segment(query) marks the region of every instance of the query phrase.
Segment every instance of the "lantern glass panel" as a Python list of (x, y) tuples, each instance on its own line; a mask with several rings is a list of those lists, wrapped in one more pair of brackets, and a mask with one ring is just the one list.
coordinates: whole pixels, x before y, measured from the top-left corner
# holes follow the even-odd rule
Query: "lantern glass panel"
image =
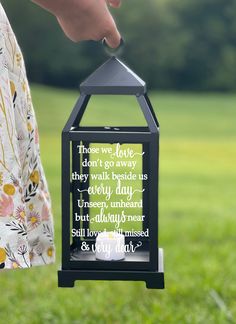
[[(149, 262), (149, 224), (147, 210), (148, 179), (147, 166), (145, 162), (148, 152), (144, 150), (144, 145), (140, 143), (91, 143), (79, 141), (72, 144), (72, 157), (73, 161), (71, 179), (72, 183), (73, 215), (72, 219), (73, 227), (71, 233), (73, 240), (74, 250), (71, 255), (71, 261), (96, 261), (100, 256), (97, 250), (108, 251), (104, 259), (104, 254), (101, 254), (102, 261), (121, 261), (119, 258), (119, 252), (123, 252), (122, 262), (128, 261), (133, 262)], [(105, 233), (109, 239), (105, 238), (104, 244), (99, 246), (98, 236)], [(114, 246), (110, 246), (115, 239), (116, 234), (124, 242)]]

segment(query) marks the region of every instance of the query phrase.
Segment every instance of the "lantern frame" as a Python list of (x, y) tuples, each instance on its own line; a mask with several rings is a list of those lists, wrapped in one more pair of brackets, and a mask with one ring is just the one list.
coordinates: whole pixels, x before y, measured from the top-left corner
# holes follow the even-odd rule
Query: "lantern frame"
[[(62, 269), (58, 271), (58, 287), (74, 287), (74, 280), (122, 280), (145, 281), (147, 288), (164, 288), (163, 250), (158, 245), (158, 180), (159, 158), (159, 124), (150, 101), (147, 95), (146, 84), (139, 77), (120, 61), (116, 58), (112, 57), (89, 77), (80, 87), (81, 94), (62, 132)], [(71, 206), (71, 197), (74, 193), (73, 182), (71, 182), (71, 172), (79, 163), (78, 153), (75, 154), (75, 146), (82, 142), (86, 145), (92, 143), (100, 143), (141, 144), (144, 152), (148, 152), (143, 159), (143, 172), (149, 175), (147, 184), (143, 183), (146, 187), (144, 192), (143, 207), (143, 214), (145, 218), (143, 225), (149, 228), (149, 242), (143, 245), (142, 250), (148, 253), (149, 258), (146, 262), (142, 254), (139, 261), (122, 261), (78, 260), (71, 258), (81, 238), (75, 238), (71, 244), (70, 230), (71, 226), (71, 209), (74, 215), (75, 204), (75, 198)], [(80, 123), (90, 99), (93, 94), (131, 95), (135, 96), (147, 123), (147, 127), (81, 127)], [(73, 221), (73, 227), (77, 225)], [(128, 237), (126, 241), (132, 238)]]

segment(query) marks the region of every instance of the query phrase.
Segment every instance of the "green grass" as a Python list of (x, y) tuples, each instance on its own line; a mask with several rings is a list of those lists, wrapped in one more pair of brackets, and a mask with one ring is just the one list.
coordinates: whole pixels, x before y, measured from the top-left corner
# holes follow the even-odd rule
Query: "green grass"
[[(57, 252), (57, 261), (55, 265), (24, 270), (19, 270), (0, 273), (0, 323), (45, 323), (189, 323), (227, 323), (236, 321), (236, 255), (235, 250), (236, 236), (235, 232), (236, 202), (236, 95), (206, 94), (152, 93), (151, 98), (161, 125), (160, 178), (160, 244), (165, 250), (165, 271), (166, 289), (162, 291), (145, 289), (145, 283), (121, 282), (77, 282), (75, 289), (65, 289), (57, 288), (57, 270), (60, 265), (61, 238), (60, 233), (60, 138), (61, 130), (78, 96), (77, 92), (59, 90), (33, 85), (32, 90), (40, 132), (41, 154), (52, 197), (55, 221)], [(128, 105), (134, 102), (129, 98), (119, 101), (109, 99), (106, 106), (106, 100), (102, 97), (97, 99), (97, 107), (85, 116), (86, 122), (103, 124), (105, 115), (108, 124), (115, 125), (123, 121), (137, 123), (141, 122), (141, 115)]]

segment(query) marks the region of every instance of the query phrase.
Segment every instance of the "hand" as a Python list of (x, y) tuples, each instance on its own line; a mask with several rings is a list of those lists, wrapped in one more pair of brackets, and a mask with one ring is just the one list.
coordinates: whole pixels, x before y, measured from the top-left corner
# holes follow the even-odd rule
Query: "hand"
[(84, 40), (93, 40), (98, 41), (105, 38), (107, 43), (110, 47), (115, 48), (119, 46), (121, 37), (118, 31), (113, 18), (108, 9), (108, 5), (117, 8), (121, 5), (121, 0), (32, 0), (51, 12), (55, 15), (62, 29), (68, 38), (75, 42), (78, 42)]

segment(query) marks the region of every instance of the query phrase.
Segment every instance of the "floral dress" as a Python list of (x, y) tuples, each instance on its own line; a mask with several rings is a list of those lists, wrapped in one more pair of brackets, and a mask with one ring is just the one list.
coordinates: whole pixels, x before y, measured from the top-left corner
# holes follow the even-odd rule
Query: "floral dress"
[(51, 203), (46, 180), (40, 159), (38, 130), (34, 112), (22, 54), (3, 8), (0, 3), (0, 269), (28, 268), (32, 266), (54, 263), (53, 223), (51, 209)]

